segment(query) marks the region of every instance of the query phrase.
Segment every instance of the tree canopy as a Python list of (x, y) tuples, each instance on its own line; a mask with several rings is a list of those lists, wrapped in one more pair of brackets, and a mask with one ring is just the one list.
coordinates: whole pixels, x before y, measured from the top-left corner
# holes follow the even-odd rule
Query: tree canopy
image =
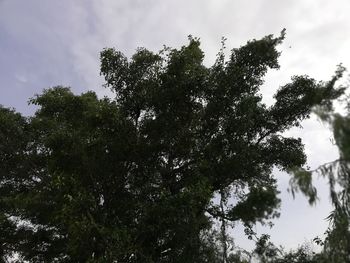
[[(343, 89), (334, 86), (344, 71), (340, 68), (329, 82), (319, 82), (307, 76), (293, 76), (290, 83), (280, 86), (274, 96), (275, 102), (270, 106), (263, 104), (260, 90), (268, 69), (279, 69), (277, 45), (284, 39), (284, 30), (278, 38), (270, 35), (232, 50), (226, 59), (224, 48), (218, 53), (215, 63), (210, 68), (203, 64), (204, 55), (198, 38), (189, 37), (189, 43), (178, 49), (167, 48), (156, 53), (140, 47), (130, 59), (115, 49), (104, 49), (101, 53), (101, 74), (105, 77), (106, 86), (114, 92), (116, 98), (98, 98), (93, 91), (76, 96), (66, 87), (49, 88), (29, 101), (39, 108), (33, 116), (25, 117), (11, 109), (0, 107), (0, 245), (0, 256), (5, 260), (15, 253), (21, 260), (37, 262), (214, 262), (215, 250), (208, 234), (215, 218), (230, 222), (241, 221), (248, 227), (277, 216), (280, 202), (272, 169), (276, 167), (284, 171), (294, 171), (305, 165), (306, 159), (301, 139), (283, 136), (283, 132), (300, 124), (311, 112), (314, 106), (331, 106), (332, 100), (343, 94)], [(235, 201), (223, 207), (213, 201), (213, 196), (221, 191)]]

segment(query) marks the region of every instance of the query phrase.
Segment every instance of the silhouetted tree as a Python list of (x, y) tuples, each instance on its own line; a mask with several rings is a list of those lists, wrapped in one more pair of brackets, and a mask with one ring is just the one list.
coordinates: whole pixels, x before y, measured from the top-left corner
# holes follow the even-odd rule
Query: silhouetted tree
[[(284, 32), (278, 37), (268, 36), (232, 50), (227, 60), (221, 50), (213, 66), (207, 68), (203, 63), (204, 56), (198, 39), (190, 37), (189, 44), (178, 49), (165, 49), (159, 53), (153, 53), (145, 49), (138, 49), (130, 60), (114, 49), (104, 49), (101, 54), (101, 73), (105, 78), (106, 84), (115, 94), (115, 99), (99, 99), (92, 91), (76, 96), (68, 88), (58, 87), (46, 90), (30, 101), (39, 107), (34, 116), (26, 118), (9, 109), (0, 108), (0, 201), (1, 255), (4, 259), (16, 251), (22, 259), (34, 262), (214, 262), (216, 247), (204, 233), (210, 230), (213, 218), (229, 222), (242, 221), (248, 227), (276, 216), (280, 201), (272, 171), (273, 167), (288, 171), (304, 165), (306, 159), (301, 139), (284, 137), (283, 132), (300, 124), (308, 116), (315, 105), (328, 105), (344, 91), (333, 87), (341, 72), (329, 82), (318, 82), (306, 76), (295, 76), (290, 83), (280, 87), (274, 97), (276, 102), (269, 107), (264, 104), (259, 91), (268, 68), (277, 69), (279, 53), (275, 48), (283, 40)], [(212, 201), (213, 195), (226, 189), (235, 203), (224, 207)]]

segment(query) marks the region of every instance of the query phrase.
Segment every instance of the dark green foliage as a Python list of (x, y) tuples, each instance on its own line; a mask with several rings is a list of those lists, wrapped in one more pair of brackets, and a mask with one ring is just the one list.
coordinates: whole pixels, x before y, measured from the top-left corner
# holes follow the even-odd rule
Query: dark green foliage
[[(319, 173), (328, 179), (330, 188), (330, 197), (334, 209), (328, 217), (330, 224), (328, 229), (325, 233), (326, 237), (323, 241), (319, 238), (315, 238), (315, 242), (323, 246), (323, 251), (319, 255), (319, 262), (350, 262), (350, 171), (349, 167), (350, 161), (350, 119), (349, 115), (350, 109), (348, 103), (347, 110), (347, 114), (343, 115), (334, 112), (333, 108), (328, 105), (321, 105), (316, 111), (321, 119), (331, 126), (333, 133), (335, 143), (339, 150), (339, 159), (323, 165), (312, 171), (308, 171), (303, 169), (299, 169), (295, 170), (292, 182), (292, 190), (300, 190), (314, 201), (316, 197), (316, 192), (312, 184), (311, 177), (313, 173)], [(340, 66), (335, 78), (340, 77), (344, 68)]]
[(350, 161), (350, 120), (349, 113), (350, 108), (348, 108), (348, 113), (344, 116), (339, 115), (332, 112), (328, 112), (328, 120), (332, 125), (334, 138), (339, 150), (339, 159), (332, 163), (324, 165), (317, 170), (329, 180), (331, 201), (333, 205), (334, 209), (328, 218), (330, 221), (330, 226), (326, 233), (326, 238), (323, 244), (325, 257), (330, 262), (350, 262), (350, 171), (349, 167)]
[(328, 262), (322, 253), (315, 253), (312, 248), (309, 244), (305, 244), (301, 246), (294, 250), (287, 252), (281, 247), (277, 247), (269, 241), (270, 237), (267, 235), (263, 235), (256, 240), (256, 246), (255, 250), (251, 254), (251, 256), (254, 256), (258, 262), (263, 263), (324, 263)]
[[(106, 84), (116, 95), (115, 100), (100, 99), (92, 92), (75, 96), (68, 88), (58, 87), (46, 90), (31, 100), (39, 108), (33, 117), (25, 118), (13, 111), (1, 108), (0, 123), (0, 197), (1, 251), (3, 258), (17, 251), (22, 259), (34, 262), (212, 262), (218, 253), (210, 237), (205, 235), (210, 229), (213, 218), (231, 221), (241, 221), (250, 226), (257, 222), (265, 222), (276, 215), (279, 202), (276, 181), (271, 173), (274, 166), (286, 171), (303, 166), (306, 160), (301, 139), (283, 137), (282, 132), (301, 123), (316, 105), (329, 105), (343, 90), (334, 89), (334, 83), (319, 83), (305, 76), (294, 77), (291, 83), (280, 87), (275, 96), (276, 103), (269, 107), (262, 103), (259, 91), (268, 68), (279, 68), (277, 46), (284, 37), (284, 33), (279, 37), (268, 36), (260, 40), (254, 40), (237, 49), (233, 49), (227, 62), (221, 50), (214, 65), (209, 68), (203, 65), (204, 56), (198, 39), (190, 37), (188, 45), (178, 49), (166, 49), (157, 54), (139, 48), (130, 60), (114, 49), (105, 49), (101, 54), (101, 74), (106, 78)], [(214, 194), (224, 190), (228, 191), (235, 204), (222, 209), (212, 202)], [(227, 258), (235, 262), (236, 254)]]

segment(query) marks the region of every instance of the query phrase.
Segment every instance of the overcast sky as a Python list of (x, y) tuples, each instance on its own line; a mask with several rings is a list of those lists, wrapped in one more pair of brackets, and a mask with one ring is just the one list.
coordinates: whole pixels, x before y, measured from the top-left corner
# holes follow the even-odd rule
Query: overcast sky
[[(145, 0), (141, 1), (125, 0), (62, 0), (58, 1), (40, 0), (0, 0), (0, 104), (14, 108), (26, 115), (32, 114), (34, 109), (27, 105), (27, 100), (42, 89), (58, 85), (70, 86), (77, 93), (93, 90), (101, 96), (110, 94), (102, 87), (103, 81), (99, 75), (99, 52), (106, 47), (115, 47), (130, 56), (140, 46), (156, 51), (164, 45), (175, 47), (185, 44), (189, 34), (200, 37), (206, 56), (205, 64), (209, 65), (213, 62), (220, 47), (221, 36), (227, 37), (227, 45), (229, 49), (245, 44), (247, 40), (262, 37), (269, 34), (278, 34), (283, 28), (287, 29), (286, 39), (280, 48), (282, 52), (280, 70), (269, 72), (262, 90), (267, 103), (271, 103), (274, 91), (281, 85), (288, 82), (293, 74), (306, 74), (320, 80), (329, 80), (340, 61), (350, 68), (350, 0), (243, 0)], [(285, 191), (288, 186), (289, 175), (278, 173), (282, 202), (281, 218), (275, 221), (275, 227), (269, 232), (276, 243), (292, 248), (326, 231), (327, 223), (324, 219), (330, 212), (327, 189), (327, 185), (321, 180), (317, 181), (321, 198), (320, 204), (310, 209), (305, 198), (299, 195), (295, 200)], [(294, 130), (288, 133), (303, 138), (311, 167), (316, 167), (324, 162), (331, 161), (337, 157), (337, 150), (330, 142), (331, 134), (328, 129), (315, 119), (304, 123), (304, 130)], [(250, 247), (250, 243), (244, 240), (239, 229), (235, 231), (237, 246)]]

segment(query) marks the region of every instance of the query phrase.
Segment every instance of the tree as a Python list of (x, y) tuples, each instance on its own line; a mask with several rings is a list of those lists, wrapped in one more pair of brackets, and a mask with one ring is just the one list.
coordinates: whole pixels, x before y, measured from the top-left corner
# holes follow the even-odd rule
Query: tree
[(333, 262), (350, 262), (350, 170), (349, 166), (350, 160), (350, 108), (348, 103), (347, 107), (348, 115), (343, 116), (330, 111), (326, 120), (332, 125), (334, 138), (339, 150), (339, 159), (332, 163), (327, 165), (327, 164), (320, 168), (320, 172), (329, 179), (331, 200), (334, 208), (334, 211), (330, 214), (329, 219), (331, 224), (330, 227), (326, 233), (327, 235), (324, 245), (325, 255)]
[[(319, 174), (327, 178), (329, 183), (330, 197), (334, 209), (330, 214), (328, 218), (330, 224), (325, 234), (325, 239), (315, 238), (315, 242), (323, 246), (323, 251), (320, 256), (324, 262), (350, 262), (350, 165), (350, 105), (349, 98), (345, 98), (345, 102), (347, 102), (346, 109), (347, 113), (343, 115), (337, 112), (331, 107), (319, 107), (315, 110), (321, 120), (328, 124), (332, 130), (335, 144), (338, 148), (339, 152), (339, 158), (323, 165), (314, 170), (308, 170), (300, 169), (293, 176), (298, 179), (302, 173), (305, 178), (310, 178), (314, 174)], [(298, 180), (294, 185), (296, 189), (300, 188), (307, 189), (312, 189), (312, 184), (310, 180), (302, 181)], [(341, 67), (341, 72), (345, 69)]]
[(277, 247), (272, 243), (269, 240), (270, 237), (267, 235), (263, 235), (257, 239), (256, 243), (256, 247), (251, 256), (255, 256), (259, 261), (257, 262), (266, 263), (317, 263), (326, 262), (322, 254), (318, 253), (318, 254), (313, 251), (309, 244), (305, 244), (301, 246), (294, 250), (290, 250), (289, 252), (286, 252), (283, 247)]
[[(295, 76), (290, 83), (280, 87), (275, 95), (275, 104), (269, 107), (264, 104), (259, 90), (268, 69), (279, 69), (277, 47), (284, 38), (284, 30), (279, 37), (268, 36), (232, 50), (228, 60), (224, 55), (224, 44), (213, 66), (207, 68), (203, 63), (204, 54), (200, 48), (200, 39), (190, 37), (188, 45), (175, 49), (166, 48), (157, 54), (140, 47), (129, 61), (121, 52), (108, 48), (101, 52), (101, 73), (105, 78), (106, 84), (115, 94), (115, 99), (99, 99), (92, 91), (76, 96), (68, 88), (58, 87), (46, 90), (30, 101), (39, 107), (34, 116), (26, 118), (11, 110), (1, 108), (0, 151), (0, 209), (1, 229), (10, 229), (1, 244), (1, 252), (4, 259), (14, 252), (30, 262), (214, 262), (209, 258), (216, 253), (209, 237), (204, 234), (210, 230), (213, 219), (222, 219), (228, 222), (241, 221), (249, 227), (258, 222), (264, 222), (278, 215), (279, 199), (272, 167), (287, 171), (303, 166), (306, 160), (301, 139), (284, 137), (282, 133), (308, 117), (314, 105), (328, 105), (344, 91), (335, 87), (335, 81), (341, 77), (341, 71), (328, 82), (318, 82), (306, 76)], [(224, 208), (212, 201), (214, 195), (224, 190), (235, 203)]]

